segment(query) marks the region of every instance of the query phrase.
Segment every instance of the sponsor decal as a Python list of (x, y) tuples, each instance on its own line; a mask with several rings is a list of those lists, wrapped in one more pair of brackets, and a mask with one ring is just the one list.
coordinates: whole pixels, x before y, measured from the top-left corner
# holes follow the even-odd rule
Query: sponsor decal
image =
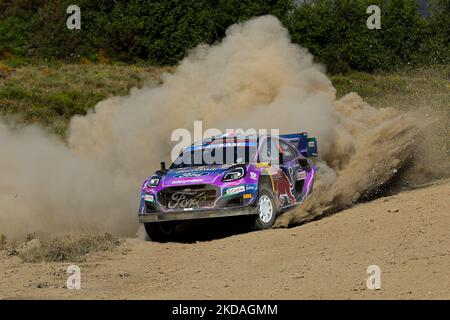
[(287, 203), (288, 204), (292, 204), (296, 202), (296, 198), (294, 196), (292, 192), (293, 186), (285, 172), (283, 170), (283, 174), (285, 178), (280, 179), (277, 184), (277, 185), (280, 201), (283, 205)]
[(216, 167), (211, 167), (205, 166), (192, 168), (184, 169), (180, 169), (176, 171), (180, 174), (183, 173), (192, 173), (204, 171), (206, 172), (213, 171), (219, 171), (221, 167), (222, 168), (226, 168), (230, 166), (231, 165), (225, 165), (218, 168)]
[(154, 196), (152, 195), (147, 194), (144, 196), (144, 200), (146, 201), (150, 201), (148, 202), (154, 201)]
[(258, 188), (254, 185), (247, 185), (246, 188), (246, 190), (255, 190)]
[(203, 182), (203, 179), (190, 179), (186, 180), (178, 180), (172, 181), (172, 184), (179, 184), (192, 183)]
[(178, 178), (186, 178), (197, 177), (207, 175), (209, 174), (206, 172), (185, 172), (187, 173), (178, 174), (173, 177)]
[(244, 147), (256, 147), (258, 143), (254, 142), (230, 142), (226, 143), (211, 143), (206, 145), (194, 146), (191, 147), (191, 151), (199, 150), (203, 150), (221, 148), (225, 148)]
[(226, 195), (230, 195), (243, 192), (245, 191), (245, 186), (240, 186), (236, 187), (230, 188), (226, 190)]
[(265, 162), (263, 163), (256, 163), (256, 167), (259, 168), (269, 168), (270, 166), (270, 165), (267, 161), (267, 163)]
[(250, 172), (250, 178), (254, 180), (257, 179), (257, 174), (254, 172)]

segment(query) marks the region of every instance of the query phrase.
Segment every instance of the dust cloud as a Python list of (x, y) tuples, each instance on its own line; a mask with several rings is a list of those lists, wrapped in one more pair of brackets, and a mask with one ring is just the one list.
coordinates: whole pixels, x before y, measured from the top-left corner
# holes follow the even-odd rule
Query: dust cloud
[(412, 115), (400, 114), (391, 109), (376, 109), (368, 105), (354, 92), (336, 101), (336, 92), (326, 75), (323, 67), (313, 62), (313, 58), (306, 50), (291, 42), (287, 31), (275, 17), (265, 16), (229, 27), (225, 38), (214, 46), (200, 45), (190, 51), (173, 74), (163, 74), (162, 85), (132, 90), (128, 96), (111, 98), (101, 102), (85, 116), (72, 118), (67, 141), (62, 141), (36, 127), (12, 129), (0, 124), (0, 232), (13, 236), (20, 236), (30, 232), (51, 234), (85, 230), (106, 230), (119, 235), (134, 235), (137, 228), (137, 210), (139, 199), (139, 188), (145, 178), (157, 168), (160, 161), (168, 161), (173, 144), (170, 139), (173, 130), (179, 128), (192, 129), (194, 120), (203, 120), (203, 128), (261, 128), (266, 129), (279, 128), (281, 133), (305, 131), (318, 138), (320, 155), (317, 165), (319, 169), (313, 196), (302, 207), (283, 216), (278, 225), (289, 225), (321, 214), (332, 208), (349, 206), (393, 178), (410, 160), (420, 126)]

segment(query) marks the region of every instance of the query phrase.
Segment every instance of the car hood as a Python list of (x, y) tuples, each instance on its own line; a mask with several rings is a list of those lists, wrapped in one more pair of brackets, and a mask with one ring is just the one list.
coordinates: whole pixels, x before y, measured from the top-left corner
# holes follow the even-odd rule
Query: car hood
[(214, 166), (199, 166), (186, 168), (174, 169), (170, 169), (164, 177), (161, 182), (162, 187), (180, 186), (192, 184), (212, 184), (220, 182), (224, 174), (228, 169), (235, 165), (216, 165)]

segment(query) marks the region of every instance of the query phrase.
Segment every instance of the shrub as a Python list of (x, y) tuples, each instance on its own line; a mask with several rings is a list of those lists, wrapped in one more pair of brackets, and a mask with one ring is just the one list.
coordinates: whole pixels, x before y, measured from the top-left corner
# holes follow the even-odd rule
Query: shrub
[[(417, 55), (417, 50), (424, 36), (425, 20), (420, 16), (416, 0), (392, 0), (388, 1), (346, 0), (335, 1), (331, 0), (315, 0), (301, 5), (293, 12), (288, 21), (288, 27), (295, 42), (305, 46), (322, 62), (326, 64), (332, 73), (342, 73), (351, 70), (373, 71), (379, 69), (388, 70), (401, 65), (414, 62)], [(381, 20), (382, 30), (369, 30), (366, 26), (366, 21), (369, 16), (366, 12), (367, 7), (372, 4), (380, 6), (382, 14)]]
[(450, 0), (432, 0), (430, 9), (431, 15), (426, 30), (425, 39), (420, 48), (420, 62), (427, 64), (450, 64)]
[[(389, 70), (404, 65), (423, 63), (449, 63), (450, 41), (450, 0), (431, 0), (431, 17), (426, 19), (419, 14), (417, 0), (307, 0), (294, 7), (294, 0), (119, 0), (76, 0), (81, 10), (81, 30), (70, 30), (66, 29), (67, 9), (72, 0), (0, 0), (0, 55), (27, 56), (49, 59), (64, 59), (72, 62), (87, 61), (106, 63), (111, 60), (132, 63), (143, 61), (155, 65), (174, 65), (185, 56), (188, 50), (200, 43), (212, 44), (224, 37), (226, 28), (232, 24), (256, 16), (270, 14), (277, 16), (289, 30), (293, 41), (307, 48), (334, 73), (345, 72), (349, 70), (373, 71), (379, 69)], [(373, 4), (380, 5), (382, 13), (382, 30), (367, 30), (367, 7)]]

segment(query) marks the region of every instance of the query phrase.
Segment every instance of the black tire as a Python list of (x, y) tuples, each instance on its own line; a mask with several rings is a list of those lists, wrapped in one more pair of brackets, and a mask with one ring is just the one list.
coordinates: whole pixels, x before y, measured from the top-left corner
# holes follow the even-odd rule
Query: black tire
[[(256, 211), (257, 215), (254, 219), (253, 226), (255, 230), (263, 230), (272, 228), (280, 211), (280, 207), (279, 202), (274, 195), (272, 188), (264, 184), (259, 187), (258, 193), (258, 197), (256, 205)], [(265, 202), (268, 205), (267, 201), (270, 201), (271, 212), (270, 218), (266, 215), (262, 215), (261, 211), (263, 208), (260, 203), (261, 198), (266, 200), (263, 200), (263, 206)]]
[(145, 229), (147, 234), (152, 241), (159, 242), (167, 242), (173, 240), (174, 238), (176, 226), (174, 223), (170, 222), (163, 222), (159, 223), (145, 223)]

